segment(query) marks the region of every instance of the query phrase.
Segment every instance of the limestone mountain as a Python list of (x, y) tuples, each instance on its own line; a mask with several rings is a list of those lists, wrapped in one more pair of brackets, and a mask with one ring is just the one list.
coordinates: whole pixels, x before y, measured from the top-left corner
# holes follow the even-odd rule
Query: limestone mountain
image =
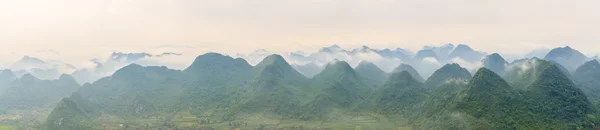
[(445, 65), (441, 68), (435, 71), (432, 76), (428, 78), (425, 82), (425, 87), (430, 90), (431, 90), (435, 89), (444, 84), (448, 82), (452, 82), (452, 80), (467, 80), (467, 81), (471, 79), (471, 75), (469, 71), (457, 64), (453, 63), (454, 64), (447, 64)]
[(359, 64), (355, 69), (355, 71), (363, 83), (368, 86), (373, 87), (378, 87), (385, 82), (385, 81), (388, 77), (388, 74), (382, 70), (374, 64), (370, 62), (363, 61), (359, 63)]
[(253, 67), (245, 60), (240, 58), (234, 59), (231, 57), (216, 53), (208, 53), (197, 57), (191, 65), (182, 72), (186, 73), (191, 78), (193, 78), (189, 80), (197, 80), (197, 82), (210, 86), (220, 86), (234, 84), (239, 84), (251, 78), (252, 74)]
[(590, 125), (587, 116), (593, 112), (591, 104), (584, 94), (558, 67), (552, 65), (543, 69), (542, 69), (539, 75), (530, 86), (526, 89), (526, 93), (524, 95), (532, 105), (530, 109), (536, 113), (543, 115), (545, 117), (556, 121), (555, 123)]
[(469, 129), (516, 129), (518, 125), (514, 121), (522, 118), (518, 115), (523, 113), (521, 109), (519, 109), (520, 105), (526, 104), (522, 101), (523, 97), (519, 92), (515, 90), (497, 74), (490, 70), (485, 68), (478, 69), (478, 71), (469, 83), (467, 88), (458, 94), (455, 100), (454, 99), (455, 106), (453, 106), (456, 111), (462, 112), (469, 117), (474, 117), (469, 123), (473, 126)]
[(398, 73), (393, 73), (383, 86), (381, 88), (374, 92), (373, 100), (375, 109), (379, 110), (381, 112), (387, 114), (394, 114), (404, 112), (406, 112), (412, 108), (419, 104), (429, 96), (428, 91), (424, 88), (422, 83), (413, 78), (413, 76), (407, 71), (403, 71)]
[(573, 76), (577, 84), (588, 97), (591, 100), (597, 101), (600, 97), (600, 63), (596, 60), (592, 60), (585, 63), (581, 66), (574, 72)]
[(0, 72), (0, 95), (2, 95), (3, 94), (5, 89), (7, 89), (10, 85), (10, 83), (17, 79), (16, 75), (10, 70), (6, 69), (7, 70), (2, 70), (2, 72)]
[(448, 59), (460, 58), (465, 60), (468, 61), (473, 62), (480, 61), (485, 55), (485, 53), (479, 52), (474, 50), (470, 47), (466, 45), (462, 44), (458, 44), (455, 49), (449, 54)]
[(56, 106), (47, 119), (44, 125), (44, 129), (53, 130), (59, 130), (57, 129), (66, 130), (80, 130), (87, 129), (85, 130), (101, 129), (100, 125), (92, 121), (92, 119), (85, 114), (85, 112), (80, 109), (76, 102), (67, 97), (62, 99)]
[(372, 89), (364, 86), (356, 73), (348, 63), (343, 61), (333, 61), (327, 65), (325, 69), (313, 79), (311, 86), (314, 93), (316, 93), (312, 101), (311, 101), (304, 107), (308, 112), (305, 118), (327, 119), (335, 117), (329, 115), (334, 111), (354, 108), (365, 100), (367, 96), (366, 96)]
[(407, 64), (401, 64), (393, 70), (392, 73), (398, 73), (404, 71), (406, 71), (413, 76), (413, 78), (420, 82), (424, 82), (425, 81), (422, 76), (418, 73), (416, 69), (415, 69), (411, 66)]
[(504, 58), (497, 53), (493, 53), (493, 54), (487, 56), (483, 59), (483, 63), (484, 67), (489, 69), (499, 75), (503, 75), (505, 70), (508, 63)]
[(80, 88), (79, 84), (72, 77), (68, 75), (64, 75), (60, 76), (60, 79), (54, 80), (42, 80), (38, 79), (32, 75), (27, 74), (11, 83), (7, 89), (6, 89), (4, 94), (0, 95), (0, 99), (1, 107), (12, 109), (28, 109), (32, 107), (48, 107), (53, 108), (62, 98), (70, 95), (78, 89)]
[(308, 86), (309, 80), (290, 66), (280, 55), (271, 55), (267, 57), (255, 67), (255, 75), (258, 75), (249, 86), (243, 92), (239, 93), (241, 102), (235, 109), (235, 114), (244, 113), (254, 114), (255, 113), (272, 113), (286, 117), (295, 118), (300, 112), (299, 107), (304, 103), (307, 98), (306, 90)]
[(577, 50), (574, 49), (568, 46), (564, 46), (566, 47), (561, 47), (553, 49), (544, 57), (544, 59), (550, 61), (554, 61), (560, 64), (566, 68), (569, 72), (574, 72), (577, 68), (579, 66), (586, 62), (589, 58)]

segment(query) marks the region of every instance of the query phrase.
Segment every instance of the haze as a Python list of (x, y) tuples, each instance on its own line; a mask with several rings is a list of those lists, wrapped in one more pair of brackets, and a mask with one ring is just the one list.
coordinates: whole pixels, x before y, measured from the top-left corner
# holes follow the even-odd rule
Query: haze
[(533, 0), (529, 1), (511, 0), (421, 0), (417, 1), (401, 0), (305, 0), (301, 1), (271, 0), (246, 1), (240, 0), (172, 0), (168, 1), (156, 0), (20, 0), (0, 2), (0, 57), (0, 63), (6, 64), (16, 61), (24, 55), (28, 55), (48, 60), (58, 60), (84, 67), (89, 59), (105, 57), (113, 52), (146, 52), (156, 54), (167, 52), (182, 53), (189, 57), (181, 61), (190, 62), (193, 57), (208, 52), (217, 52), (229, 54), (244, 53), (259, 49), (264, 49), (276, 53), (300, 51), (315, 51), (319, 48), (335, 44), (348, 48), (357, 48), (365, 44), (375, 48), (405, 48), (415, 51), (426, 45), (440, 45), (448, 43), (467, 44), (475, 49), (488, 52), (498, 52), (504, 55), (514, 55), (525, 54), (536, 48), (552, 48), (568, 45), (576, 48), (588, 56), (594, 56), (600, 48), (597, 32), (600, 28), (600, 9), (595, 7), (599, 2), (592, 0)]

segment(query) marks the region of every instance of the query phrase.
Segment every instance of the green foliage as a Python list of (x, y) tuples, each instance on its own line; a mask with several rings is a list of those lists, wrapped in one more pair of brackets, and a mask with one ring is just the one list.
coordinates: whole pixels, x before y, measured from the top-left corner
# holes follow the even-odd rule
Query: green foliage
[(574, 79), (578, 85), (577, 86), (581, 88), (583, 92), (587, 95), (590, 100), (595, 101), (599, 100), (600, 98), (600, 64), (597, 60), (593, 60), (587, 62), (581, 66), (575, 71), (573, 75)]
[(355, 71), (363, 83), (368, 86), (375, 88), (380, 86), (387, 80), (389, 75), (374, 64), (370, 62), (362, 61), (355, 69)]
[(373, 105), (374, 109), (378, 111), (382, 114), (389, 115), (406, 113), (426, 99), (429, 95), (428, 91), (424, 88), (422, 83), (414, 79), (410, 73), (406, 71), (401, 72), (392, 74), (387, 82), (383, 86), (383, 87), (375, 92), (373, 97)]
[(63, 98), (60, 102), (48, 117), (44, 129), (51, 130), (89, 130), (100, 129), (100, 126), (94, 122), (88, 117), (84, 113), (79, 107), (76, 102), (73, 101), (69, 98)]
[(44, 108), (53, 108), (63, 97), (67, 97), (80, 88), (79, 84), (70, 76), (66, 75), (62, 75), (58, 80), (41, 80), (29, 74), (27, 74), (21, 78), (11, 83), (4, 93), (0, 95), (0, 107), (8, 109), (21, 109)]
[(487, 56), (483, 59), (483, 63), (484, 67), (489, 69), (499, 75), (503, 75), (504, 72), (506, 68), (507, 63), (508, 64), (506, 60), (503, 58), (497, 53), (493, 53), (493, 54)]
[(86, 84), (68, 98), (63, 99), (52, 112), (43, 126), (48, 129), (96, 129), (100, 126), (122, 129), (153, 129), (172, 128), (199, 129), (200, 127), (218, 129), (264, 129), (293, 128), (316, 129), (397, 129), (404, 128), (427, 129), (593, 129), (598, 116), (585, 96), (561, 70), (550, 62), (542, 61), (531, 70), (524, 71), (530, 75), (517, 75), (514, 70), (505, 74), (515, 76), (508, 82), (489, 69), (482, 68), (472, 78), (468, 71), (456, 64), (445, 65), (424, 83), (420, 82), (409, 69), (394, 73), (378, 87), (364, 82), (379, 80), (381, 72), (366, 63), (354, 70), (345, 62), (339, 61), (330, 63), (324, 70), (310, 80), (292, 68), (281, 56), (271, 55), (254, 67), (248, 65), (245, 61), (217, 54), (210, 53), (198, 57), (191, 67), (183, 71), (171, 70), (164, 67), (144, 67), (137, 65), (131, 65), (123, 68), (110, 77), (101, 79), (92, 84)]
[(413, 78), (420, 82), (424, 82), (425, 81), (421, 75), (411, 66), (407, 64), (401, 64), (393, 70), (392, 73), (399, 73), (403, 71), (406, 71), (411, 74), (412, 77), (413, 75)]
[(453, 63), (454, 64), (447, 64), (445, 65), (441, 68), (437, 70), (425, 81), (425, 85), (428, 90), (433, 90), (446, 83), (452, 80), (469, 80), (471, 79), (471, 75), (469, 71), (457, 64)]

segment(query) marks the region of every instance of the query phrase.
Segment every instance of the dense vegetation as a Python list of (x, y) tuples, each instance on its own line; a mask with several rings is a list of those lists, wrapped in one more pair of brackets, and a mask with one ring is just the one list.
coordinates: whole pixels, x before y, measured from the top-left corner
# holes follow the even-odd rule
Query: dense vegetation
[[(190, 67), (182, 71), (169, 69), (165, 67), (145, 67), (134, 64), (125, 67), (116, 72), (110, 77), (103, 78), (92, 84), (86, 84), (80, 87), (70, 76), (64, 75), (60, 79), (50, 81), (37, 79), (30, 75), (11, 81), (0, 101), (5, 109), (36, 108), (50, 108), (44, 123), (37, 125), (38, 129), (80, 130), (85, 129), (273, 129), (424, 129), (595, 129), (598, 122), (596, 108), (590, 101), (597, 101), (598, 96), (586, 90), (594, 91), (599, 90), (596, 86), (600, 79), (596, 76), (600, 65), (597, 61), (590, 61), (578, 69), (571, 78), (561, 67), (554, 63), (538, 59), (526, 59), (508, 64), (500, 57), (491, 55), (486, 58), (490, 64), (478, 70), (473, 76), (464, 68), (457, 64), (446, 64), (425, 81), (410, 65), (401, 65), (388, 75), (372, 63), (364, 62), (354, 69), (345, 61), (332, 61), (318, 74), (312, 78), (308, 78), (297, 71), (279, 55), (271, 55), (255, 66), (251, 66), (243, 59), (236, 59), (216, 53), (208, 53), (197, 58)], [(10, 77), (11, 73), (7, 72), (0, 75)], [(507, 67), (505, 72), (495, 67)]]

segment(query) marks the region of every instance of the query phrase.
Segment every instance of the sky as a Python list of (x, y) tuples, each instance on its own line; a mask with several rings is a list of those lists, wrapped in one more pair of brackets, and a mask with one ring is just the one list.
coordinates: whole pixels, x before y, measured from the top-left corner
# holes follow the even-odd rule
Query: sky
[(114, 52), (146, 52), (156, 54), (167, 52), (182, 53), (191, 58), (207, 52), (218, 52), (230, 54), (249, 52), (259, 49), (265, 49), (271, 52), (315, 51), (319, 48), (335, 44), (348, 48), (357, 48), (363, 45), (367, 45), (373, 48), (404, 48), (416, 51), (427, 45), (440, 45), (448, 43), (467, 44), (477, 50), (507, 54), (524, 54), (538, 48), (552, 48), (568, 45), (588, 55), (600, 54), (600, 40), (599, 36), (600, 24), (600, 1), (592, 0), (406, 0), (255, 0), (112, 0), (6, 0), (0, 2), (0, 63), (15, 61), (26, 55), (52, 60), (59, 60), (74, 64), (87, 62), (92, 58), (107, 56)]

